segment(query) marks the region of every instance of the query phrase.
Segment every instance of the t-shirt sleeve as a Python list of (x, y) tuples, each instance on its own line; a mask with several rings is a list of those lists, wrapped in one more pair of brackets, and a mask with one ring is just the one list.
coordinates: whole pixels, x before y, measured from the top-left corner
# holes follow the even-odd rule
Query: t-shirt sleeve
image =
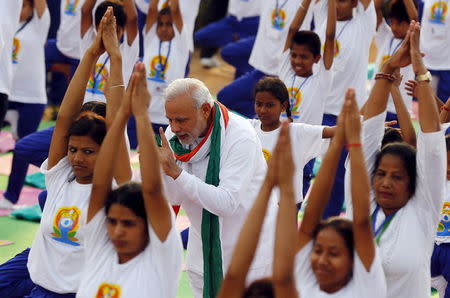
[(293, 141), (293, 144), (298, 143), (304, 144), (302, 153), (303, 155), (304, 162), (307, 162), (312, 159), (320, 155), (322, 151), (323, 141), (322, 137), (324, 126), (316, 125), (311, 125), (299, 123), (292, 123), (290, 128), (294, 131), (293, 137), (297, 141)]
[(316, 284), (316, 279), (311, 267), (310, 255), (312, 251), (313, 247), (313, 241), (311, 240), (298, 252), (295, 258), (295, 275), (297, 291), (300, 293), (302, 288), (310, 288), (315, 282)]
[(38, 31), (42, 36), (42, 41), (45, 42), (47, 38), (48, 32), (50, 25), (50, 14), (48, 9), (47, 7), (44, 11), (43, 15), (39, 18), (38, 16), (37, 18), (37, 12), (35, 9), (35, 14), (37, 21), (38, 27)]
[[(45, 182), (46, 188), (49, 194), (55, 194), (62, 189), (63, 185), (69, 180), (75, 178), (72, 171), (72, 168), (67, 157), (64, 157), (54, 166), (49, 170), (48, 167), (48, 158), (44, 161), (40, 168), (41, 173), (45, 175)], [(48, 200), (59, 197), (56, 195), (49, 195)]]
[[(417, 210), (422, 215), (418, 217), (421, 220), (425, 220), (424, 226), (428, 226), (434, 231), (435, 227), (438, 222), (443, 202), (445, 198), (446, 188), (445, 184), (447, 161), (444, 131), (443, 129), (437, 132), (427, 133), (420, 131), (418, 135), (417, 144), (417, 153), (416, 157), (417, 171), (417, 185), (416, 194), (413, 198), (414, 203), (418, 205)], [(429, 216), (423, 216), (423, 212), (429, 213)], [(425, 225), (426, 222), (433, 223), (427, 225)]]
[(279, 78), (283, 80), (284, 78), (288, 77), (291, 72), (293, 72), (292, 67), (290, 61), (290, 49), (286, 49), (282, 54), (280, 62), (281, 60), (281, 62), (280, 66), (278, 70), (278, 74)]
[(150, 257), (145, 259), (150, 262), (147, 266), (156, 268), (163, 293), (162, 297), (176, 297), (177, 291), (176, 284), (177, 286), (180, 277), (182, 260), (182, 244), (180, 235), (177, 231), (175, 223), (175, 216), (171, 210), (171, 215), (172, 227), (165, 241), (161, 241), (156, 234), (150, 224), (148, 225), (149, 239), (150, 237), (149, 248), (151, 248), (145, 252), (150, 254)]
[(151, 45), (152, 40), (158, 38), (156, 32), (157, 25), (156, 23), (152, 25), (152, 26), (148, 31), (146, 34), (145, 30), (145, 26), (143, 29), (144, 48), (145, 51), (147, 51)]
[(363, 29), (366, 34), (367, 37), (372, 38), (372, 37), (376, 30), (377, 17), (375, 8), (374, 1), (371, 1), (367, 8), (365, 10), (362, 8), (360, 19), (361, 28)]
[(384, 112), (367, 120), (363, 122), (362, 127), (362, 146), (368, 171), (370, 173), (374, 172), (373, 171), (376, 155), (378, 154), (384, 134), (384, 124), (386, 113)]
[(375, 36), (374, 39), (377, 49), (381, 50), (383, 46), (390, 37), (394, 37), (393, 36), (391, 29), (383, 17), (382, 20), (382, 21), (378, 28)]
[(386, 282), (384, 272), (382, 266), (381, 260), (377, 248), (376, 251), (375, 256), (368, 272), (360, 259), (358, 255), (355, 250), (354, 256), (353, 275), (354, 283), (358, 293), (357, 293), (356, 297), (362, 297), (373, 298), (386, 297)]

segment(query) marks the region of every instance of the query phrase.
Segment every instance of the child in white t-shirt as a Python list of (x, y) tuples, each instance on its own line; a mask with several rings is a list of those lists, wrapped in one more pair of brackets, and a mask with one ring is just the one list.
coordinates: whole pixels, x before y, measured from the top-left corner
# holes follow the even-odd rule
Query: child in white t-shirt
[[(280, 115), (284, 112), (290, 115), (289, 101), (289, 97), (286, 86), (280, 79), (272, 77), (265, 77), (259, 81), (255, 87), (255, 110), (259, 119), (251, 119), (249, 120), (256, 131), (262, 145), (264, 156), (267, 162), (271, 157), (274, 148), (280, 131)], [(333, 133), (333, 128), (316, 125), (311, 125), (300, 123), (290, 123), (290, 132), (294, 155), (294, 161), (296, 169), (294, 179), (294, 186), (296, 201), (297, 205), (303, 202), (303, 186), (304, 180), (303, 173), (303, 169), (310, 160), (320, 155), (322, 151), (323, 139), (332, 137)]]
[(147, 73), (147, 83), (148, 89), (152, 97), (152, 101), (149, 108), (149, 114), (155, 132), (158, 132), (160, 127), (166, 128), (169, 122), (165, 115), (163, 93), (168, 84), (177, 79), (184, 78), (186, 68), (189, 58), (189, 40), (188, 31), (183, 21), (182, 15), (179, 4), (179, 0), (172, 0), (168, 6), (158, 12), (158, 0), (153, 0), (150, 5), (144, 30), (144, 61)]
[[(159, 152), (156, 145), (155, 136), (150, 126), (147, 109), (151, 97), (147, 90), (145, 66), (140, 62), (136, 67), (127, 93), (101, 148), (95, 168), (95, 174), (93, 178), (93, 189), (90, 200), (85, 229), (86, 237), (86, 262), (77, 297), (176, 297), (181, 268), (182, 254), (181, 239), (176, 229), (174, 217), (165, 196), (160, 173)], [(120, 139), (124, 132), (125, 126), (132, 112), (135, 117), (137, 125), (141, 164), (142, 185), (135, 183), (127, 183), (112, 191), (111, 186), (115, 164), (114, 160), (118, 158)]]
[[(120, 45), (120, 50), (122, 54), (122, 72), (125, 86), (127, 86), (130, 77), (135, 63), (137, 62), (139, 53), (139, 41), (137, 23), (137, 14), (135, 5), (133, 0), (124, 0), (123, 5), (113, 1), (104, 1), (97, 5), (98, 0), (85, 0), (82, 8), (81, 23), (81, 53), (82, 55), (91, 44), (95, 38), (101, 20), (105, 12), (110, 5), (113, 9), (117, 24), (117, 31), (118, 39), (123, 41)], [(92, 72), (86, 88), (85, 101), (98, 101), (107, 102), (104, 94), (106, 81), (110, 73), (110, 57), (107, 53), (103, 53), (98, 60), (96, 65)], [(96, 5), (94, 16), (94, 20), (92, 12)]]
[[(390, 3), (388, 16), (389, 24), (386, 21), (382, 14), (382, 9), (380, 1), (375, 2), (378, 21), (377, 32), (374, 40), (378, 50), (376, 65), (377, 71), (381, 71), (382, 66), (399, 48), (408, 30), (410, 21), (418, 19), (417, 4), (412, 0), (397, 0)], [(392, 96), (391, 95), (388, 102), (387, 115), (387, 121), (397, 120), (397, 117)], [(400, 73), (405, 81), (412, 80), (414, 79), (414, 73), (411, 65), (400, 69)], [(408, 95), (404, 88), (400, 88), (401, 94), (409, 112), (412, 113), (412, 97)]]
[(13, 63), (13, 77), (11, 94), (9, 100), (9, 110), (15, 110), (18, 112), (17, 131), (12, 133), (17, 133), (17, 138), (22, 138), (29, 134), (34, 132), (38, 127), (42, 117), (47, 101), (45, 73), (45, 58), (44, 49), (50, 24), (50, 15), (47, 7), (46, 0), (24, 0), (19, 26), (14, 36), (12, 57)]

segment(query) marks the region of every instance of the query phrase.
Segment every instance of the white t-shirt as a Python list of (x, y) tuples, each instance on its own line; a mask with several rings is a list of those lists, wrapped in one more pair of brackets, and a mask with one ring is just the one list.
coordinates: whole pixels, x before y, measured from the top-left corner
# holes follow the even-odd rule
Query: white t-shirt
[[(306, 164), (312, 159), (319, 156), (322, 152), (322, 147), (324, 144), (322, 137), (324, 127), (317, 125), (311, 125), (300, 123), (290, 123), (290, 135), (291, 137), (294, 162), (296, 171), (294, 179), (294, 191), (296, 195), (296, 203), (301, 203), (303, 200), (303, 170)], [(250, 122), (255, 129), (262, 145), (262, 151), (267, 162), (268, 161), (277, 142), (280, 128), (267, 132), (262, 130), (260, 120), (254, 119), (249, 119)]]
[[(300, 77), (296, 75), (291, 65), (290, 58), (291, 53), (289, 49), (283, 52), (281, 62), (281, 66), (278, 73), (279, 78), (283, 81), (288, 89), (290, 100), (290, 104), (293, 122), (298, 122), (317, 125), (321, 125), (323, 116), (325, 103), (324, 99), (324, 95), (329, 93), (332, 80), (332, 71), (326, 69), (322, 60), (319, 61), (317, 65), (314, 65), (313, 74), (309, 77)], [(282, 118), (287, 119), (286, 113), (282, 113)]]
[(189, 59), (189, 37), (184, 25), (181, 34), (173, 24), (175, 36), (171, 41), (161, 42), (156, 33), (157, 24), (154, 24), (150, 30), (144, 36), (144, 61), (146, 68), (147, 86), (152, 98), (149, 109), (149, 113), (152, 123), (165, 124), (169, 124), (168, 120), (165, 116), (165, 109), (163, 93), (168, 84), (179, 78), (184, 78), (187, 63)]
[[(341, 289), (337, 292), (331, 294), (321, 291), (311, 266), (310, 256), (313, 248), (313, 241), (311, 240), (297, 253), (295, 262), (296, 284), (300, 297), (321, 298), (374, 298), (393, 297), (391, 296), (386, 296), (386, 282), (379, 254), (377, 249), (369, 273), (366, 269), (355, 250), (354, 254), (353, 275), (350, 281)], [(406, 296), (398, 296), (401, 297), (408, 297)]]
[(24, 21), (19, 26), (19, 28), (25, 25), (21, 31), (15, 35), (13, 43), (13, 81), (10, 100), (16, 102), (24, 103), (43, 104), (47, 104), (46, 83), (45, 54), (44, 49), (50, 24), (50, 16), (48, 8), (39, 19), (36, 9), (31, 20), (26, 26)]
[(4, 44), (2, 51), (0, 53), (0, 92), (5, 94), (10, 95), (12, 84), (12, 78), (13, 76), (11, 55), (13, 47), (13, 38), (15, 33), (18, 28), (19, 21), (22, 4), (23, 0), (0, 0), (0, 23), (2, 27), (2, 37)]
[[(104, 95), (105, 84), (110, 70), (110, 61), (108, 53), (105, 53), (101, 55), (97, 61), (95, 68), (95, 72), (92, 73), (87, 84), (84, 102), (97, 101), (106, 102), (106, 99)], [(139, 36), (138, 34), (130, 46), (129, 44), (128, 46), (126, 32), (123, 37), (123, 41), (119, 46), (122, 57), (122, 72), (124, 84), (127, 86), (132, 73), (134, 66), (138, 59), (139, 51)], [(85, 51), (90, 47), (95, 38), (96, 34), (93, 27), (90, 27), (83, 37), (81, 43), (81, 52), (84, 56)]]
[[(290, 25), (293, 20), (301, 2), (296, 0), (277, 0), (275, 1), (260, 1), (261, 9), (260, 21), (256, 38), (249, 61), (249, 64), (258, 70), (271, 75), (276, 75), (280, 65), (282, 52), (284, 48)], [(306, 16), (300, 30), (309, 30), (312, 18), (312, 6)], [(276, 6), (278, 6), (279, 14), (276, 13)]]
[(423, 16), (421, 26), (421, 50), (425, 53), (424, 62), (427, 68), (434, 70), (450, 70), (450, 56), (448, 53), (450, 46), (450, 19), (449, 6), (450, 4), (448, 0), (424, 0)]
[(40, 224), (31, 248), (27, 265), (32, 281), (39, 286), (56, 293), (76, 293), (82, 276), (81, 274), (85, 261), (85, 232), (80, 228), (85, 222), (92, 184), (80, 184), (76, 182), (68, 158), (64, 157), (52, 168), (48, 170), (48, 159), (41, 165), (41, 172), (45, 174), (46, 186), (48, 193)]
[[(374, 40), (378, 50), (377, 58), (376, 63), (376, 69), (380, 72), (383, 65), (400, 47), (403, 41), (404, 40), (395, 38), (392, 32), (390, 26), (386, 22), (384, 18), (382, 18), (382, 22), (379, 26)], [(408, 95), (404, 87), (404, 82), (411, 80), (415, 78), (414, 72), (411, 65), (409, 65), (400, 69), (400, 72), (403, 77), (402, 83), (399, 87), (402, 97), (407, 108), (410, 114), (412, 112), (412, 97)], [(394, 103), (391, 95), (389, 95), (388, 107), (387, 110), (392, 113), (396, 113)]]
[(69, 58), (80, 59), (82, 55), (80, 52), (80, 47), (81, 39), (80, 35), (81, 17), (81, 8), (83, 5), (85, 0), (67, 0), (61, 1), (60, 16), (60, 24), (57, 32), (56, 45), (59, 51)]
[[(410, 198), (406, 205), (398, 211), (381, 237), (379, 244), (380, 255), (386, 277), (388, 293), (387, 297), (407, 297), (416, 298), (430, 297), (430, 262), (440, 213), (445, 196), (446, 151), (444, 139), (444, 130), (428, 133), (419, 132), (417, 142), (416, 168), (417, 173), (416, 188), (414, 196)], [(367, 166), (369, 174), (373, 172), (375, 159), (380, 147), (384, 132), (385, 113), (382, 113), (363, 122), (362, 143)], [(374, 230), (378, 229), (385, 220), (385, 215), (381, 209), (377, 215)], [(374, 195), (372, 193), (371, 206), (372, 213), (376, 207)]]
[[(198, 13), (200, 4), (200, 0), (179, 0), (179, 5), (183, 20), (183, 32), (186, 26), (186, 31), (188, 35), (189, 41), (189, 51), (192, 52), (194, 51), (193, 35), (194, 33), (195, 23)], [(140, 11), (146, 14), (148, 13), (149, 5), (150, 0), (135, 0), (136, 5)], [(160, 11), (167, 1), (159, 1), (158, 8)]]
[[(176, 163), (184, 170), (176, 180), (164, 175), (168, 198), (173, 205), (181, 205), (186, 212), (191, 223), (187, 253), (187, 270), (203, 276), (203, 259), (201, 233), (202, 212), (204, 208), (219, 217), (223, 272), (227, 271), (239, 233), (248, 213), (256, 198), (267, 171), (267, 166), (262, 153), (262, 148), (258, 136), (248, 120), (229, 112), (229, 120), (227, 128), (222, 130), (219, 183), (218, 187), (207, 184), (204, 181), (206, 174), (209, 158), (202, 158), (196, 162)], [(278, 198), (276, 194), (272, 193), (261, 234), (261, 238), (250, 269), (266, 268), (272, 265), (275, 222)], [(165, 136), (170, 140), (174, 135), (168, 126)], [(261, 278), (265, 276), (253, 276), (253, 278)]]
[[(351, 20), (343, 21), (337, 21), (336, 28), (336, 43), (337, 47), (332, 68), (333, 78), (329, 93), (325, 100), (325, 114), (338, 115), (342, 107), (346, 92), (348, 88), (354, 88), (356, 93), (356, 99), (360, 108), (366, 100), (366, 87), (369, 52), (370, 45), (376, 30), (376, 14), (373, 0), (366, 9), (360, 3), (358, 7), (359, 11), (355, 14)], [(321, 37), (322, 43), (325, 39), (326, 23), (323, 23), (321, 27), (317, 29), (318, 35)], [(323, 3), (323, 10), (325, 10), (327, 5)]]
[(436, 237), (435, 240), (437, 245), (444, 243), (450, 243), (450, 180), (446, 180), (446, 199), (443, 204), (440, 216), (440, 220), (437, 229)]
[(141, 253), (125, 263), (119, 265), (117, 253), (108, 236), (106, 218), (104, 209), (101, 209), (95, 216), (83, 229), (86, 236), (86, 266), (82, 274), (82, 279), (76, 297), (176, 297), (181, 270), (182, 256), (182, 248), (180, 236), (176, 229), (174, 217), (172, 215), (172, 229), (163, 243), (155, 233), (150, 223), (148, 224), (149, 244)]
[(260, 14), (261, 6), (260, 1), (256, 0), (230, 0), (228, 6), (228, 14), (235, 16), (238, 20), (242, 20), (243, 18), (259, 16)]

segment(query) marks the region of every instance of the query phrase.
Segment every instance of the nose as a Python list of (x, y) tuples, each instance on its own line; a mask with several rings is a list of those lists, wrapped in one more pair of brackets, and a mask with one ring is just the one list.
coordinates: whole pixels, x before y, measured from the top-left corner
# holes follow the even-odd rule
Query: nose
[(328, 262), (328, 258), (326, 254), (324, 253), (323, 253), (319, 255), (318, 260), (318, 264), (321, 265), (326, 265)]
[(119, 238), (124, 234), (124, 230), (122, 225), (119, 223), (115, 225), (113, 232), (114, 238)]
[(74, 162), (80, 164), (78, 163), (82, 163), (84, 158), (83, 157), (81, 152), (79, 151), (78, 150), (75, 154), (74, 158)]
[(389, 188), (391, 185), (391, 178), (387, 177), (383, 177), (382, 181), (381, 182), (381, 186), (384, 188)]
[(173, 120), (170, 124), (171, 128), (171, 131), (176, 134), (180, 132), (181, 130), (180, 126), (174, 121)]

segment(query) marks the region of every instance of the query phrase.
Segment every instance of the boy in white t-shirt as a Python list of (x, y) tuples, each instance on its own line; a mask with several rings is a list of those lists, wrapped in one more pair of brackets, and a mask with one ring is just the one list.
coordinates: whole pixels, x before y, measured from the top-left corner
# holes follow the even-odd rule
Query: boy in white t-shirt
[[(377, 15), (378, 21), (377, 32), (374, 38), (378, 51), (376, 66), (377, 71), (381, 71), (383, 65), (399, 48), (405, 37), (409, 27), (410, 21), (418, 19), (417, 5), (414, 0), (396, 0), (391, 2), (390, 4), (388, 16), (389, 25), (386, 21), (382, 14), (382, 5), (381, 1), (377, 1), (376, 4)], [(391, 95), (388, 102), (387, 115), (387, 121), (398, 120), (397, 117), (392, 97)], [(411, 65), (400, 69), (400, 73), (405, 81), (413, 80), (415, 76)], [(402, 97), (410, 113), (412, 113), (412, 97), (408, 95), (404, 88), (400, 88)]]
[(445, 103), (450, 96), (450, 55), (448, 55), (450, 46), (450, 17), (449, 8), (450, 2), (443, 0), (423, 0), (424, 5), (423, 9), (421, 37), (421, 50), (425, 53), (424, 60), (425, 65), (430, 71), (433, 77), (433, 88), (437, 94), (441, 101)]
[[(125, 86), (127, 85), (132, 72), (134, 65), (137, 61), (139, 52), (139, 44), (136, 7), (133, 0), (124, 0), (122, 5), (112, 1), (102, 1), (95, 9), (95, 21), (93, 17), (92, 12), (98, 0), (85, 0), (82, 10), (81, 21), (81, 54), (83, 54), (95, 38), (96, 34), (96, 29), (109, 6), (113, 7), (114, 15), (116, 19), (118, 39), (123, 41), (120, 46), (120, 50), (122, 55), (122, 72)], [(106, 80), (109, 74), (109, 67), (110, 63), (108, 54), (105, 53), (100, 56), (88, 82), (85, 95), (85, 102), (90, 101), (97, 101), (106, 102), (104, 93)]]
[(450, 237), (450, 135), (446, 135), (447, 163), (446, 201), (443, 204), (440, 221), (437, 228), (434, 250), (431, 259), (431, 266), (432, 286), (436, 288), (439, 291), (440, 297), (449, 297), (450, 293), (450, 287), (448, 287), (448, 281), (450, 281)]
[(186, 68), (189, 58), (189, 33), (184, 23), (178, 0), (174, 0), (170, 1), (170, 5), (158, 11), (158, 0), (153, 0), (150, 5), (144, 30), (144, 63), (146, 67), (147, 86), (152, 98), (152, 100), (148, 110), (154, 131), (159, 133), (159, 127), (166, 129), (169, 123), (165, 115), (163, 93), (168, 84), (177, 79), (184, 78)]
[[(255, 117), (254, 104), (254, 96), (253, 91), (256, 84), (261, 78), (267, 75), (276, 75), (281, 61), (281, 56), (283, 49), (283, 44), (279, 40), (285, 40), (288, 34), (291, 23), (300, 4), (299, 0), (278, 0), (274, 1), (260, 1), (261, 8), (260, 21), (256, 38), (250, 58), (249, 63), (255, 69), (246, 73), (230, 84), (224, 87), (217, 95), (218, 100), (230, 109), (234, 110), (250, 118)], [(302, 29), (309, 29), (312, 18), (312, 12), (309, 12), (305, 18)]]

